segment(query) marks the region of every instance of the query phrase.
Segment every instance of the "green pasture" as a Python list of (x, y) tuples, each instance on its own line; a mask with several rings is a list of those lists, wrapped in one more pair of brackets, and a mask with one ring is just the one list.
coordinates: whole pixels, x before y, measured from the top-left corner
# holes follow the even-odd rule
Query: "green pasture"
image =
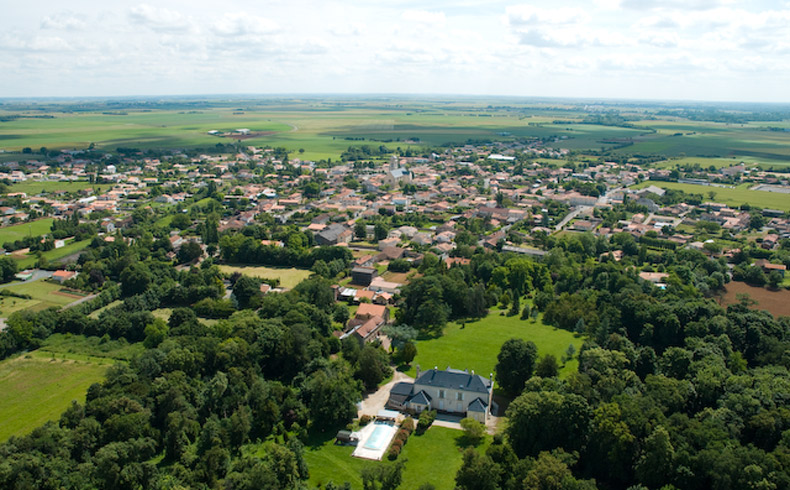
[(7, 291), (11, 291), (18, 294), (23, 294), (32, 296), (30, 300), (21, 300), (20, 298), (4, 297), (2, 303), (0, 303), (0, 316), (6, 316), (12, 312), (22, 308), (16, 308), (12, 300), (17, 300), (16, 306), (20, 304), (19, 301), (23, 301), (25, 309), (42, 310), (51, 307), (61, 307), (80, 299), (80, 296), (60, 293), (62, 286), (40, 279), (35, 281), (16, 284), (3, 288)]
[[(49, 262), (54, 262), (79, 252), (84, 249), (90, 244), (92, 240), (88, 239), (80, 241), (71, 241), (61, 248), (51, 250), (41, 253)], [(23, 269), (33, 267), (36, 263), (38, 259), (35, 255), (29, 255), (21, 258), (15, 255), (13, 257), (18, 260), (18, 268)]]
[[(406, 461), (403, 471), (401, 489), (415, 489), (426, 483), (432, 483), (437, 490), (452, 490), (455, 486), (455, 476), (462, 463), (463, 441), (463, 431), (440, 427), (432, 427), (422, 435), (412, 435), (403, 449), (398, 459)], [(334, 445), (334, 434), (326, 434), (322, 439), (309, 441), (305, 448), (304, 457), (310, 472), (309, 484), (313, 486), (324, 485), (330, 481), (340, 484), (350, 482), (354, 490), (362, 490), (360, 471), (367, 466), (394, 464), (386, 459), (382, 463), (351, 457), (354, 447)], [(482, 452), (490, 442), (490, 437), (477, 449)]]
[(102, 193), (113, 186), (109, 184), (96, 184), (85, 181), (71, 181), (67, 182), (53, 181), (25, 181), (15, 183), (10, 186), (8, 192), (14, 193), (17, 192), (25, 192), (28, 196), (32, 196), (59, 191), (63, 191), (71, 193), (77, 192), (86, 189), (93, 189), (95, 193)]
[(60, 334), (56, 333), (45, 339), (38, 352), (53, 354), (58, 358), (67, 357), (68, 359), (100, 363), (114, 361), (129, 361), (146, 350), (141, 342), (129, 344), (125, 339), (112, 340), (104, 339), (99, 337), (70, 334)]
[(51, 420), (57, 420), (63, 411), (71, 405), (72, 399), (84, 403), (85, 394), (89, 386), (103, 379), (107, 367), (106, 360), (102, 363), (64, 358), (64, 356), (47, 352), (35, 351), (26, 355), (22, 355), (0, 362), (0, 415), (0, 441), (4, 441), (11, 436), (21, 436)]
[[(417, 341), (417, 354), (407, 374), (414, 377), (418, 363), (423, 370), (437, 367), (444, 370), (447, 366), (457, 369), (470, 369), (483, 376), (493, 373), (497, 362), (497, 356), (504, 342), (512, 338), (519, 338), (532, 341), (537, 345), (539, 356), (552, 353), (559, 362), (570, 344), (574, 344), (577, 353), (584, 340), (570, 332), (544, 324), (540, 315), (537, 320), (521, 320), (519, 316), (509, 316), (499, 315), (505, 311), (493, 308), (487, 317), (480, 320), (461, 324), (452, 322), (447, 325), (441, 337)], [(564, 376), (576, 371), (579, 362), (574, 358), (561, 367), (560, 375)]]
[(641, 188), (652, 185), (666, 189), (678, 189), (688, 193), (700, 194), (705, 196), (705, 200), (711, 200), (708, 193), (715, 192), (712, 201), (725, 204), (732, 207), (737, 207), (742, 204), (747, 203), (752, 206), (790, 211), (790, 197), (786, 194), (749, 190), (750, 184), (743, 184), (733, 188), (728, 188), (671, 182), (647, 181), (636, 185), (632, 188)]
[(44, 218), (32, 222), (14, 225), (0, 228), (0, 246), (4, 243), (16, 241), (29, 236), (36, 236), (48, 234), (51, 232), (51, 227), (54, 220), (53, 218)]
[(292, 268), (276, 268), (257, 266), (239, 266), (219, 265), (220, 271), (226, 274), (230, 274), (237, 272), (251, 277), (255, 277), (263, 279), (279, 279), (280, 283), (280, 287), (291, 289), (302, 281), (310, 276), (312, 272), (307, 270)]
[(785, 166), (790, 166), (790, 157), (786, 161), (778, 160), (773, 160), (766, 158), (759, 158), (748, 156), (733, 157), (723, 158), (689, 157), (678, 157), (658, 162), (654, 165), (659, 168), (671, 169), (688, 164), (698, 164), (703, 169), (707, 169), (712, 166), (719, 169), (742, 164), (748, 167), (756, 166), (763, 170), (773, 168), (778, 170)]

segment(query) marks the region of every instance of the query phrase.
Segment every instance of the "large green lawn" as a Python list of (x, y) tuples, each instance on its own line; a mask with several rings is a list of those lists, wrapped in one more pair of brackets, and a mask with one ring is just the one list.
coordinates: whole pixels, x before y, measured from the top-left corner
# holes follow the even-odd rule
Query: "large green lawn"
[[(448, 365), (453, 368), (474, 370), (478, 374), (485, 376), (494, 372), (498, 354), (505, 341), (512, 338), (519, 338), (533, 341), (538, 348), (538, 355), (553, 354), (559, 362), (570, 344), (573, 344), (577, 352), (584, 340), (570, 332), (545, 325), (542, 321), (542, 314), (536, 321), (522, 320), (518, 316), (500, 316), (500, 310), (493, 308), (487, 317), (481, 320), (462, 324), (450, 323), (445, 327), (444, 334), (439, 338), (417, 341), (417, 355), (408, 374), (414, 376), (417, 363), (423, 370), (437, 367), (444, 370)], [(577, 359), (566, 363), (560, 370), (561, 377), (577, 370)]]
[(5, 243), (19, 240), (29, 236), (38, 236), (50, 233), (52, 224), (54, 220), (53, 218), (45, 218), (36, 221), (4, 227), (0, 228), (0, 246)]
[(103, 379), (108, 361), (102, 363), (91, 361), (64, 359), (62, 354), (53, 358), (53, 354), (39, 351), (0, 361), (0, 441), (4, 441), (13, 435), (21, 436), (50, 420), (57, 420), (62, 412), (75, 400), (84, 403), (85, 393), (90, 385)]
[(276, 268), (257, 266), (238, 266), (220, 265), (219, 268), (224, 273), (230, 274), (236, 272), (249, 276), (264, 279), (279, 279), (281, 287), (290, 289), (294, 287), (313, 273), (307, 270), (292, 268)]
[[(455, 486), (454, 478), (462, 463), (463, 441), (463, 431), (439, 427), (432, 427), (422, 436), (411, 435), (399, 458), (406, 461), (403, 473), (402, 489), (415, 489), (425, 483), (432, 483), (437, 490), (452, 490)], [(325, 485), (329, 480), (338, 483), (349, 482), (355, 490), (363, 488), (360, 473), (365, 466), (391, 464), (388, 460), (377, 462), (352, 457), (353, 446), (334, 446), (334, 438), (327, 438), (327, 440), (314, 442), (305, 448), (305, 457), (310, 473), (310, 486)], [(489, 437), (477, 450), (483, 451), (490, 441)]]
[(688, 193), (700, 194), (704, 196), (706, 201), (710, 200), (709, 193), (715, 193), (712, 201), (725, 204), (729, 206), (737, 207), (745, 203), (758, 207), (790, 211), (790, 197), (786, 194), (752, 190), (748, 188), (750, 184), (743, 184), (733, 188), (728, 188), (671, 182), (655, 181), (646, 181), (632, 187), (641, 188), (652, 185), (666, 189), (678, 189)]

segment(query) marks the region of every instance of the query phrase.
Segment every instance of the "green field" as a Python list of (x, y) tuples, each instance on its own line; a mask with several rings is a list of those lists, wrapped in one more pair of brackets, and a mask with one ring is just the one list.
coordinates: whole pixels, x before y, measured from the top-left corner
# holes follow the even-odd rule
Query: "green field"
[(710, 200), (709, 193), (714, 191), (715, 195), (712, 201), (725, 204), (732, 207), (738, 207), (743, 204), (747, 203), (752, 206), (763, 208), (777, 209), (786, 211), (790, 211), (790, 195), (786, 194), (749, 190), (750, 184), (743, 184), (733, 188), (728, 188), (671, 182), (655, 181), (646, 181), (631, 187), (636, 189), (653, 185), (666, 189), (678, 189), (688, 193), (700, 194), (704, 196), (706, 201)]
[[(7, 287), (6, 290), (19, 294), (31, 295), (32, 299), (28, 300), (24, 300), (19, 298), (5, 297), (0, 304), (0, 316), (5, 317), (14, 311), (18, 311), (19, 302), (23, 301), (25, 309), (30, 309), (36, 311), (52, 307), (61, 307), (73, 302), (81, 298), (81, 296), (58, 292), (62, 289), (62, 286), (41, 279), (35, 281), (16, 284)], [(12, 304), (15, 299), (17, 301), (16, 305)]]
[(239, 272), (242, 274), (263, 279), (280, 279), (280, 287), (282, 287), (290, 289), (294, 287), (300, 282), (310, 276), (312, 272), (307, 270), (292, 268), (278, 268), (247, 266), (237, 266), (219, 265), (221, 272), (228, 274)]
[[(455, 486), (454, 478), (462, 463), (463, 431), (439, 427), (432, 427), (421, 436), (411, 435), (398, 460), (407, 460), (403, 471), (401, 489), (415, 489), (426, 482), (434, 485), (437, 490), (452, 490)], [(305, 458), (310, 474), (309, 484), (313, 486), (324, 485), (329, 481), (337, 483), (350, 482), (353, 489), (362, 490), (361, 469), (367, 466), (392, 463), (386, 460), (382, 462), (375, 462), (351, 457), (354, 447), (334, 445), (334, 437), (326, 440), (308, 444), (305, 449)], [(483, 451), (490, 440), (490, 436), (477, 450)]]
[(89, 361), (65, 359), (60, 355), (53, 359), (53, 354), (39, 351), (35, 351), (27, 355), (22, 355), (0, 362), (0, 413), (2, 417), (0, 425), (0, 441), (4, 441), (12, 435), (21, 436), (50, 420), (57, 420), (62, 412), (75, 400), (84, 403), (85, 393), (90, 385), (103, 379), (108, 364)]
[(52, 224), (54, 220), (53, 218), (45, 218), (36, 221), (4, 227), (0, 228), (0, 246), (5, 243), (19, 240), (29, 236), (38, 236), (50, 233)]
[(97, 194), (101, 193), (112, 187), (110, 184), (93, 184), (87, 181), (61, 182), (46, 181), (42, 182), (34, 181), (26, 181), (12, 184), (9, 188), (9, 193), (23, 192), (30, 196), (57, 191), (76, 192), (90, 188)]
[(661, 154), (670, 157), (706, 157), (725, 158), (734, 157), (741, 159), (749, 157), (757, 160), (765, 167), (781, 168), (790, 165), (790, 133), (766, 131), (762, 124), (733, 124), (688, 120), (668, 117), (657, 120), (638, 121), (638, 125), (655, 129), (656, 133), (634, 138), (634, 144), (623, 148), (617, 151), (628, 154)]
[(114, 340), (103, 340), (99, 337), (70, 334), (54, 334), (44, 340), (39, 352), (55, 353), (57, 357), (65, 356), (72, 359), (102, 363), (112, 360), (129, 361), (144, 351), (144, 347), (141, 342), (130, 344), (124, 339)]
[[(463, 326), (456, 323), (449, 323), (441, 337), (417, 341), (417, 355), (408, 374), (414, 377), (417, 363), (423, 369), (438, 368), (443, 369), (449, 366), (456, 369), (468, 369), (484, 376), (494, 372), (498, 354), (505, 341), (512, 338), (519, 338), (533, 341), (538, 348), (538, 355), (553, 354), (559, 362), (569, 345), (573, 344), (578, 353), (584, 340), (570, 332), (542, 324), (542, 314), (534, 323), (529, 320), (522, 320), (517, 316), (499, 316), (500, 310), (493, 308), (487, 317), (481, 320), (467, 323)], [(574, 359), (567, 362), (560, 370), (561, 377), (577, 370), (578, 361)]]
[[(84, 249), (90, 244), (92, 240), (88, 239), (77, 242), (73, 241), (68, 243), (63, 247), (43, 252), (43, 256), (51, 263), (77, 253)], [(18, 268), (23, 269), (33, 267), (36, 263), (38, 259), (35, 255), (29, 255), (21, 257), (13, 254), (14, 259), (18, 259)]]
[[(66, 103), (47, 106), (52, 119), (22, 118), (6, 122), (0, 128), (0, 138), (6, 150), (19, 151), (24, 147), (85, 148), (93, 141), (97, 148), (113, 150), (119, 147), (148, 148), (209, 147), (221, 143), (237, 143), (238, 138), (207, 135), (208, 130), (228, 131), (239, 128), (248, 128), (256, 134), (241, 140), (241, 144), (287, 148), (293, 158), (316, 160), (338, 157), (350, 145), (368, 144), (377, 147), (383, 145), (393, 150), (474, 141), (513, 140), (517, 138), (534, 138), (557, 139), (552, 145), (572, 149), (591, 149), (610, 148), (618, 143), (650, 137), (654, 133), (653, 129), (580, 124), (584, 112), (558, 111), (515, 100), (507, 101), (508, 108), (491, 108), (489, 100), (438, 98), (434, 100), (409, 98), (387, 99), (257, 99), (228, 102), (206, 101), (199, 110), (179, 111), (166, 109), (142, 110), (130, 108), (107, 115), (101, 109), (91, 112), (83, 108), (71, 113)], [(32, 115), (41, 116), (47, 110), (40, 106)], [(556, 118), (565, 121), (555, 125)]]

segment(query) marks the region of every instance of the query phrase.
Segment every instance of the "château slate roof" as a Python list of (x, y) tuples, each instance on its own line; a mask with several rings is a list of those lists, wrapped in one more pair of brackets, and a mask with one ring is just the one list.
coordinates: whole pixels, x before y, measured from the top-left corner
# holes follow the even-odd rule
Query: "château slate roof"
[(431, 397), (424, 391), (421, 390), (413, 396), (408, 400), (410, 404), (411, 403), (423, 405), (427, 405), (431, 402)]
[(480, 398), (476, 398), (475, 400), (468, 405), (467, 412), (479, 412), (483, 413), (486, 411), (487, 403)]
[(464, 371), (449, 369), (441, 371), (436, 369), (432, 369), (424, 372), (415, 382), (415, 390), (420, 385), (424, 385), (443, 388), (460, 389), (466, 391), (488, 394), (491, 386), (491, 381), (479, 375), (471, 374)]

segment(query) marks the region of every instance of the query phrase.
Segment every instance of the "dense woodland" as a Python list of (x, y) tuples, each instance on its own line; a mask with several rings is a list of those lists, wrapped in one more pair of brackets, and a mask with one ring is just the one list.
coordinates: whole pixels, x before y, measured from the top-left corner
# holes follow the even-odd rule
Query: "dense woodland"
[[(418, 268), (421, 275), (404, 288), (398, 300), (395, 353), (338, 339), (330, 333), (349, 316), (345, 307), (335, 305), (332, 282), (347, 271), (351, 257), (347, 249), (313, 246), (311, 235), (272, 223), (217, 234), (216, 225), (200, 223), (200, 233), (218, 245), (218, 256), (226, 261), (311, 267), (316, 273), (289, 292), (261, 295), (258, 279), (222, 275), (211, 257), (197, 267), (173, 268), (167, 231), (153, 225), (153, 217), (138, 212), (132, 225), (111, 242), (95, 239), (78, 260), (81, 274), (73, 285), (101, 293), (96, 299), (66, 311), (16, 312), (0, 336), (1, 357), (35, 348), (52, 333), (73, 333), (145, 343), (146, 351), (130, 363), (113, 366), (104, 382), (90, 387), (85, 405), (75, 403), (56, 421), (0, 445), (0, 488), (153, 488), (304, 489), (310, 469), (303, 460), (303, 445), (310, 433), (342, 429), (356, 414), (355, 402), (385, 378), (392, 357), (404, 356), (415, 335), (437, 336), (448, 321), (483, 317), (498, 303), (525, 320), (541, 311), (545, 322), (586, 336), (579, 358), (579, 371), (560, 381), (554, 361), (541, 358), (530, 342), (507, 342), (500, 353), (496, 381), (512, 401), (507, 411), (508, 422), (486, 451), (468, 450), (455, 482), (460, 489), (613, 489), (617, 488), (680, 489), (790, 489), (790, 354), (790, 321), (751, 308), (748, 300), (723, 309), (709, 297), (727, 282), (727, 265), (698, 251), (657, 248), (624, 234), (605, 239), (586, 234), (546, 239), (547, 256), (541, 261), (463, 244), (455, 253), (470, 258), (469, 265), (449, 267), (429, 251)], [(658, 270), (670, 273), (665, 290), (638, 278), (639, 271)], [(167, 322), (155, 318), (151, 312), (164, 306), (174, 310)], [(259, 245), (262, 237), (284, 241), (283, 249)], [(91, 319), (87, 314), (118, 299), (123, 301)], [(471, 221), (462, 225), (473, 231), (485, 224)], [(389, 227), (395, 218), (381, 217), (376, 222)], [(229, 280), (233, 299), (222, 299)], [(620, 261), (613, 260), (614, 249), (625, 253)], [(200, 318), (220, 320), (208, 327)]]

